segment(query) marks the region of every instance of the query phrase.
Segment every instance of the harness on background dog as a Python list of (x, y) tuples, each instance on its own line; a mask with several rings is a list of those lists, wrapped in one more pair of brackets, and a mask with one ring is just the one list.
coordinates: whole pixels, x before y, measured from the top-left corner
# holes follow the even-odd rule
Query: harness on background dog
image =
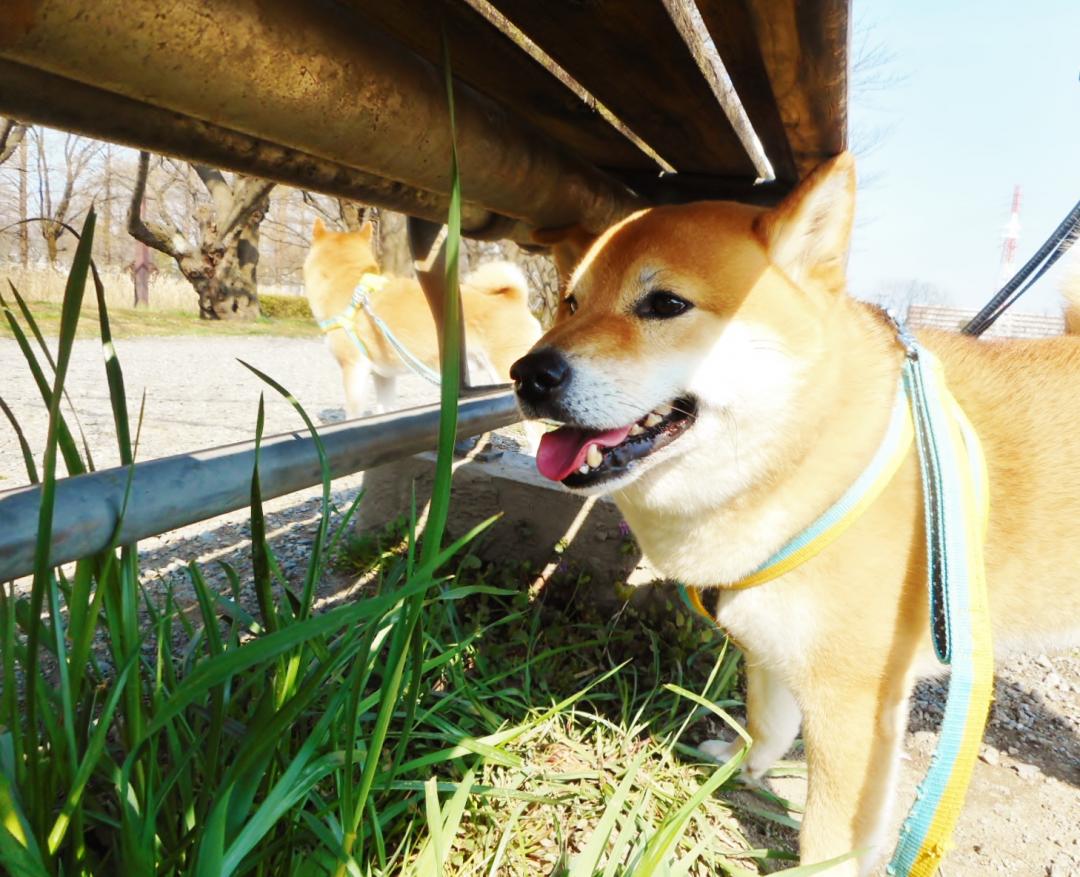
[(396, 353), (414, 373), (437, 386), (441, 383), (440, 375), (424, 363), (409, 351), (393, 334), (384, 321), (380, 319), (371, 307), (370, 295), (381, 290), (388, 282), (387, 278), (376, 274), (364, 273), (355, 288), (349, 304), (344, 311), (337, 316), (318, 321), (318, 326), (323, 333), (328, 333), (336, 329), (342, 329), (365, 358), (372, 360), (370, 353), (355, 329), (354, 319), (358, 310), (363, 310)]
[[(983, 555), (989, 508), (988, 476), (980, 442), (968, 419), (947, 388), (942, 365), (890, 314), (906, 355), (896, 401), (885, 437), (866, 470), (833, 506), (748, 576), (721, 589), (744, 589), (772, 581), (818, 554), (839, 537), (878, 497), (906, 457), (914, 438), (918, 450), (924, 497), (931, 634), (937, 658), (952, 668), (939, 740), (898, 839), (887, 873), (899, 877), (927, 877), (934, 874), (943, 858), (961, 811), (985, 726), (993, 689), (993, 658)], [(686, 603), (715, 624), (696, 587), (679, 586)]]

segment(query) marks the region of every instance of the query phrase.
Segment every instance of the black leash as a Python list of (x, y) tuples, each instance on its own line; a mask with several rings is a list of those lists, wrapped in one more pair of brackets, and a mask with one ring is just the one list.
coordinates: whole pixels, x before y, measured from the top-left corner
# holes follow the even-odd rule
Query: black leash
[(965, 334), (976, 336), (981, 335), (1016, 301), (1049, 270), (1051, 266), (1065, 254), (1080, 235), (1080, 200), (1037, 252), (968, 323), (961, 331)]

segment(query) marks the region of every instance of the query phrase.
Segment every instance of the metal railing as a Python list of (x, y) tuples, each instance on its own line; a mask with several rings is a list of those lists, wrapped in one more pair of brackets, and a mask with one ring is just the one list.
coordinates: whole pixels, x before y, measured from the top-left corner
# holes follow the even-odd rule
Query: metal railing
[[(254, 442), (244, 442), (142, 462), (132, 467), (119, 467), (60, 480), (57, 484), (50, 563), (58, 566), (117, 544), (126, 544), (248, 506), (255, 455)], [(430, 405), (325, 427), (319, 431), (333, 478), (354, 473), (436, 447), (440, 406)], [(264, 437), (259, 452), (260, 485), (264, 500), (321, 483), (321, 468), (314, 440), (303, 431)], [(40, 486), (27, 486), (0, 493), (0, 582), (32, 573), (41, 496)], [(459, 439), (518, 422), (521, 418), (511, 391), (485, 391), (461, 400), (458, 417)], [(130, 476), (130, 490), (122, 522), (120, 516)]]

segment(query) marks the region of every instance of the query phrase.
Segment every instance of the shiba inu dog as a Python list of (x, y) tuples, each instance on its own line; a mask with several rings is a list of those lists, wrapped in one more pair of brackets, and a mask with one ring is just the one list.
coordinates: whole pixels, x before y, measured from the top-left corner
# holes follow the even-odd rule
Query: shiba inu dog
[[(820, 167), (774, 210), (720, 201), (638, 211), (594, 240), (569, 278), (556, 323), (511, 370), (523, 413), (565, 424), (544, 437), (536, 458), (540, 473), (576, 492), (611, 494), (647, 556), (662, 573), (699, 590), (704, 606), (746, 652), (748, 731), (754, 740), (743, 771), (758, 779), (789, 749), (801, 726), (808, 758), (808, 797), (800, 834), (801, 861), (813, 863), (860, 851), (829, 874), (869, 874), (891, 845), (889, 817), (911, 690), (916, 677), (941, 672), (930, 642), (922, 487), (914, 448), (876, 500), (835, 543), (778, 579), (744, 590), (729, 589), (820, 516), (860, 475), (881, 443), (896, 397), (904, 351), (883, 313), (846, 295), (845, 267), (854, 211), (854, 160), (844, 153)], [(995, 651), (1022, 648), (1043, 650), (1080, 642), (1080, 566), (1075, 556), (1080, 527), (1080, 338), (1001, 342), (926, 331), (919, 340), (942, 361), (948, 385), (977, 431), (989, 464), (991, 514), (985, 555)], [(722, 758), (732, 747), (713, 740), (702, 751)]]
[[(520, 268), (509, 262), (493, 262), (480, 266), (460, 283), (470, 366), (479, 366), (493, 383), (507, 382), (511, 363), (529, 349), (543, 331), (528, 309), (528, 284)], [(306, 294), (316, 320), (329, 320), (347, 312), (355, 289), (365, 275), (379, 275), (379, 268), (372, 248), (372, 225), (366, 222), (359, 230), (340, 232), (328, 230), (319, 219), (313, 226), (312, 244), (303, 267)], [(357, 308), (350, 323), (364, 350), (342, 329), (327, 331), (327, 344), (342, 369), (347, 414), (351, 418), (361, 416), (370, 400), (369, 378), (374, 380), (377, 409), (384, 411), (394, 408), (396, 378), (410, 369), (363, 308)], [(417, 280), (405, 278), (389, 278), (369, 293), (372, 311), (388, 326), (394, 337), (410, 354), (433, 369), (438, 367), (438, 340), (429, 307)]]
[(1075, 335), (1080, 335), (1080, 254), (1072, 257), (1071, 263), (1068, 267), (1068, 272), (1062, 287), (1062, 291), (1065, 302), (1064, 316), (1066, 334)]

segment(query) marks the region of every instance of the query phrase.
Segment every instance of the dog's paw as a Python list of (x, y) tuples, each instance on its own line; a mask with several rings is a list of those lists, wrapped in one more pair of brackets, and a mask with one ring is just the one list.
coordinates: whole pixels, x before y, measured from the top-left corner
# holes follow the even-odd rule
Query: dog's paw
[[(748, 745), (740, 736), (730, 741), (718, 740), (705, 740), (697, 746), (698, 751), (717, 764), (725, 764), (733, 758), (737, 757)], [(763, 786), (764, 771), (760, 772), (754, 771), (747, 756), (740, 766), (737, 776), (742, 785), (755, 788)]]
[(705, 740), (696, 747), (705, 756), (719, 764), (724, 764), (739, 754), (747, 744), (741, 737), (737, 737), (732, 741), (716, 740)]

